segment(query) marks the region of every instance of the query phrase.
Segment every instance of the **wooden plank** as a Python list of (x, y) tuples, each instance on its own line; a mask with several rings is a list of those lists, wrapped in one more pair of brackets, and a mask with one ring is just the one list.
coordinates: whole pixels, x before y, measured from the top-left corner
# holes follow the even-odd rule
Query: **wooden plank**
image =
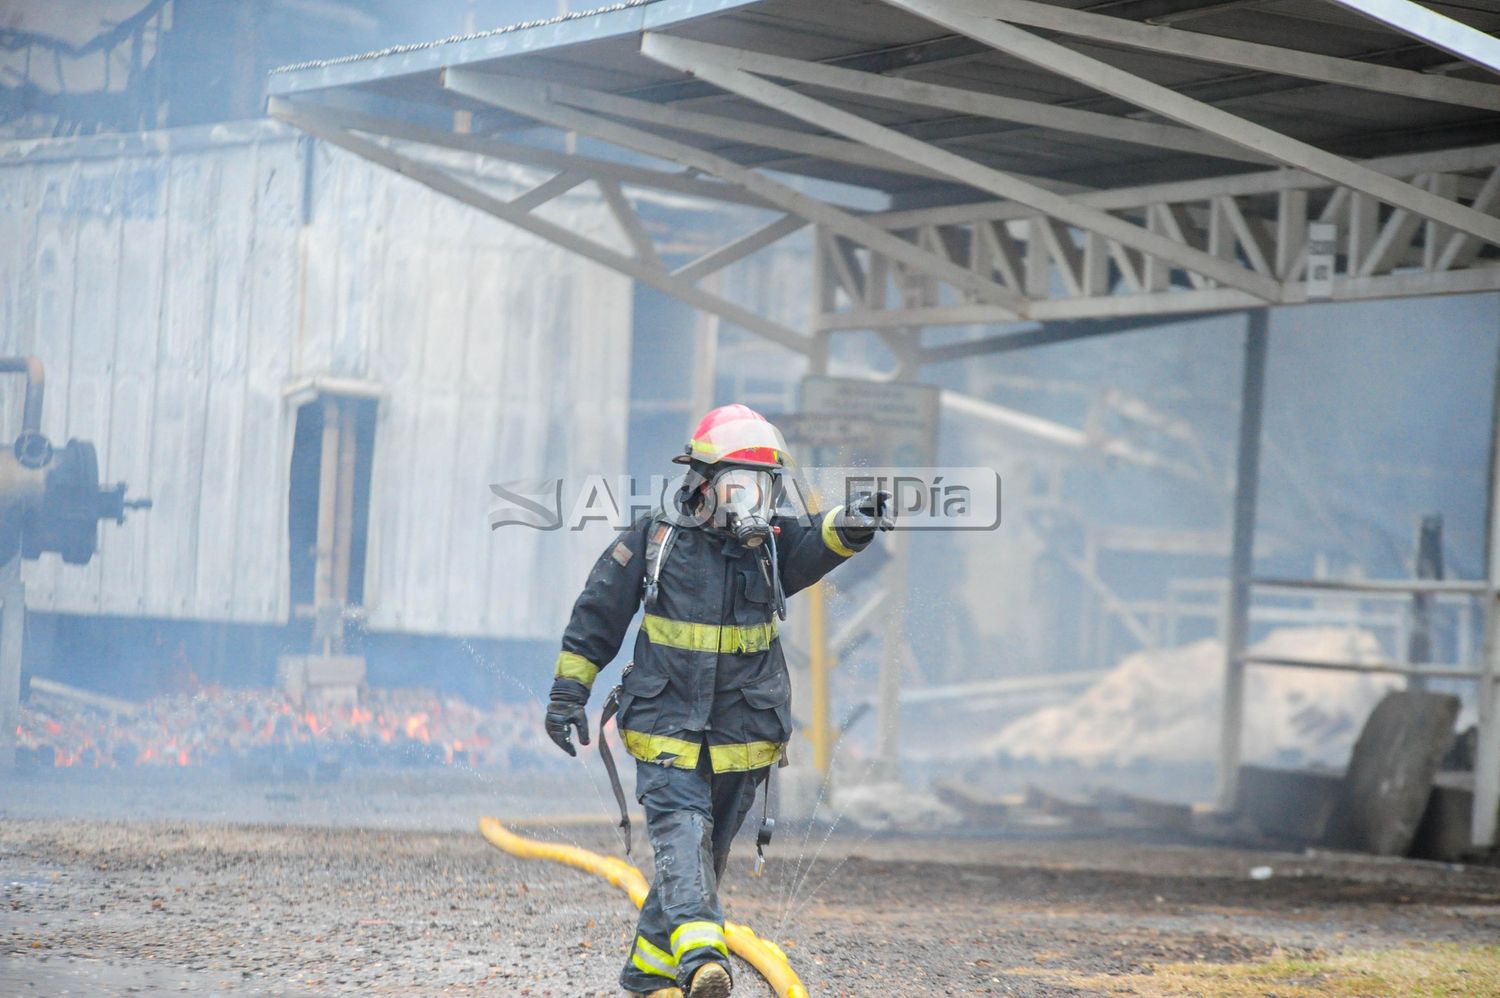
[(459, 405), (452, 391), (439, 390), (422, 393), (415, 403), (419, 446), (415, 448), (409, 469), (413, 484), (411, 515), (403, 527), (409, 535), (406, 596), (402, 605), (404, 630), (411, 632), (441, 632), (442, 603), (446, 588), (448, 524), (454, 487), (453, 461)]
[(193, 613), (198, 544), (200, 482), (203, 468), (212, 298), (214, 288), (213, 227), (205, 223), (215, 211), (222, 154), (208, 149), (169, 157), (165, 256), (170, 264), (165, 270), (161, 309), (161, 332), (155, 358), (158, 371), (149, 490), (152, 501), (146, 557), (146, 602), (149, 615), (173, 618), (189, 617)]
[(503, 594), (492, 592), (488, 584), (490, 536), (486, 515), (490, 502), (489, 483), (501, 480), (490, 475), (498, 470), (494, 457), (502, 405), (497, 395), (505, 334), (494, 320), (503, 314), (502, 288), (498, 278), (507, 268), (509, 255), (500, 249), (479, 245), (478, 233), (470, 235), (472, 249), (466, 270), (466, 312), (464, 319), (463, 358), (458, 386), (460, 402), (454, 459), (456, 479), (448, 541), (449, 560), (445, 599), (445, 627), (450, 633), (482, 634), (487, 607)]
[(338, 320), (339, 212), (341, 189), (349, 170), (357, 165), (356, 159), (319, 141), (315, 145), (311, 199), (313, 217), (303, 233), (304, 249), (302, 292), (303, 297), (293, 354), (293, 369), (296, 375), (304, 376), (330, 372), (332, 365), (334, 330)]
[(337, 200), (333, 206), (337, 233), (334, 296), (335, 309), (328, 335), (327, 371), (338, 376), (363, 377), (368, 340), (369, 304), (372, 291), (368, 275), (377, 271), (371, 266), (374, 248), (384, 234), (381, 221), (372, 211), (373, 175), (380, 167), (349, 156), (340, 156), (337, 168), (339, 175)]
[(237, 571), (234, 577), (233, 617), (241, 621), (266, 622), (281, 620), (289, 613), (287, 504), (293, 426), (280, 392), (288, 379), (287, 345), (293, 341), (297, 317), (298, 253), (302, 190), (302, 174), (298, 143), (272, 140), (258, 146), (255, 186), (256, 196), (247, 287), (250, 305), (245, 354), (244, 439), (241, 452), (239, 509), (236, 524)]
[(253, 155), (225, 156), (220, 163), (215, 199), (213, 240), (209, 250), (213, 263), (208, 352), (208, 375), (202, 470), (198, 500), (200, 510), (195, 581), (194, 616), (203, 619), (229, 619), (233, 616), (234, 580), (238, 556), (236, 527), (241, 487), (241, 456), (245, 435), (245, 357), (250, 306), (246, 278), (256, 200), (257, 152)]
[(388, 389), (389, 399), (382, 403), (376, 426), (372, 473), (365, 595), (370, 627), (375, 630), (399, 630), (405, 626), (401, 611), (406, 588), (409, 535), (403, 527), (413, 515), (411, 461), (418, 446), (415, 394), (420, 379), (425, 313), (425, 264), (434, 195), (406, 177), (393, 176), (383, 190), (382, 202), (389, 243), (384, 252), (369, 367), (371, 378)]
[[(63, 210), (78, 212), (81, 216), (74, 298), (71, 371), (66, 391), (67, 417), (63, 439), (71, 437), (94, 441), (100, 448), (101, 473), (108, 475), (111, 460), (107, 448), (111, 411), (111, 369), (114, 364), (122, 240), (121, 165), (118, 161), (82, 162), (68, 189)], [(93, 613), (100, 609), (101, 562), (97, 557), (86, 566), (68, 566), (59, 574), (58, 609), (72, 612)]]
[[(105, 481), (125, 481), (135, 494), (149, 494), (155, 417), (154, 408), (164, 269), (169, 265), (165, 253), (168, 170), (164, 157), (131, 159), (122, 164), (120, 284), (114, 334), (115, 361), (112, 372), (111, 416), (106, 436), (99, 441), (109, 453)], [(146, 563), (150, 514), (129, 516), (124, 524), (101, 523), (98, 555), (101, 575), (100, 609), (108, 614), (139, 615), (146, 611)]]
[[(80, 217), (65, 208), (65, 197), (78, 166), (66, 162), (44, 164), (37, 167), (36, 233), (31, 274), (34, 298), (33, 325), (24, 338), (30, 350), (43, 361), (51, 389), (42, 409), (42, 432), (54, 441), (65, 439), (68, 406), (67, 387), (70, 380), (75, 273), (78, 257)], [(27, 586), (27, 605), (36, 609), (56, 609), (58, 596), (57, 588), (62, 567), (59, 558), (51, 557), (28, 563), (22, 570)]]

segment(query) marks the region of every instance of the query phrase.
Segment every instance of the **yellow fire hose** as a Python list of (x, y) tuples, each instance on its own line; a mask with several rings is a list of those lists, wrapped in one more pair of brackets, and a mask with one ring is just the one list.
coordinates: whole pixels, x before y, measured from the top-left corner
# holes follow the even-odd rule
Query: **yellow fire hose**
[[(637, 908), (642, 906), (649, 890), (649, 884), (639, 870), (623, 860), (565, 844), (541, 842), (513, 833), (492, 816), (480, 819), (480, 831), (491, 844), (505, 852), (521, 858), (549, 860), (569, 865), (601, 877), (625, 891)], [(726, 941), (731, 951), (742, 958), (763, 976), (780, 998), (808, 998), (808, 992), (790, 966), (786, 955), (775, 943), (757, 936), (747, 925), (725, 922)]]

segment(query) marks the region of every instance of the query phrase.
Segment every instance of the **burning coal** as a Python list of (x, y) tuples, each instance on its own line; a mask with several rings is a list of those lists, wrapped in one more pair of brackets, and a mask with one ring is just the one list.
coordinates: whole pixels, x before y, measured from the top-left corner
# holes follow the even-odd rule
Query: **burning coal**
[(457, 765), (479, 767), (528, 768), (554, 761), (533, 705), (498, 704), (487, 709), (421, 689), (366, 690), (358, 702), (301, 707), (277, 691), (205, 687), (191, 695), (170, 696), (114, 709), (53, 694), (35, 692), (23, 707), (17, 732), (20, 761), (39, 767), (203, 766), (226, 765), (238, 768), (301, 758), (315, 765)]

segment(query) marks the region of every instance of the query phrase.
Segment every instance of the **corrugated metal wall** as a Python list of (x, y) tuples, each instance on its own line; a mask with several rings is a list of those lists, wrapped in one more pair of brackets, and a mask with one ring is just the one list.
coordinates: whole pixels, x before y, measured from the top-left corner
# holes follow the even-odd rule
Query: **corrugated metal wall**
[[(52, 555), (27, 566), (28, 604), (38, 610), (273, 623), (288, 616), (287, 493), (294, 414), (283, 395), (289, 385), (317, 374), (375, 382), (386, 390), (376, 433), (366, 597), (372, 629), (518, 638), (554, 637), (577, 585), (605, 540), (601, 535), (488, 528), (489, 482), (537, 475), (616, 471), (624, 465), (631, 317), (629, 281), (359, 159), (262, 122), (180, 133), (0, 147), (0, 354), (36, 353), (48, 367), (44, 431), (57, 444), (73, 436), (97, 443), (104, 475), (154, 499), (154, 510), (102, 528), (102, 551), (87, 568), (64, 566)], [(554, 220), (605, 239), (618, 235), (598, 203), (575, 196), (546, 209)], [(18, 430), (20, 382), (0, 384), (0, 440)], [(502, 190), (525, 176), (486, 177)]]

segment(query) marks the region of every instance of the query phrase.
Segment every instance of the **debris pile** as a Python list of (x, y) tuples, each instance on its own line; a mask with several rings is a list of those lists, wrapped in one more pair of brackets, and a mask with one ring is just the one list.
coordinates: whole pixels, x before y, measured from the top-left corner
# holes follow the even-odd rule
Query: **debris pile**
[[(1215, 757), (1221, 720), (1224, 648), (1218, 640), (1208, 639), (1176, 648), (1137, 652), (1125, 658), (1108, 674), (1068, 703), (1042, 708), (1004, 727), (982, 747), (987, 755), (1042, 763), (1071, 762), (1090, 767), (1125, 767), (1143, 761), (1212, 761)], [(1401, 685), (1395, 677), (1285, 668), (1251, 668), (1247, 673), (1244, 759), (1288, 765), (1344, 766), (1365, 718), (1386, 692)], [(1252, 649), (1256, 655), (1330, 661), (1379, 662), (1383, 658), (1376, 638), (1367, 631), (1341, 628), (1288, 628), (1274, 631)]]
[(524, 767), (549, 758), (533, 704), (499, 704), (487, 709), (422, 689), (368, 689), (359, 702), (309, 707), (294, 705), (279, 691), (207, 687), (191, 695), (166, 696), (139, 704), (120, 704), (116, 709), (54, 692), (34, 692), (21, 711), (18, 746), (21, 760), (40, 767), (187, 766), (225, 764), (242, 767), (289, 758), (308, 758), (322, 765), (452, 765)]

